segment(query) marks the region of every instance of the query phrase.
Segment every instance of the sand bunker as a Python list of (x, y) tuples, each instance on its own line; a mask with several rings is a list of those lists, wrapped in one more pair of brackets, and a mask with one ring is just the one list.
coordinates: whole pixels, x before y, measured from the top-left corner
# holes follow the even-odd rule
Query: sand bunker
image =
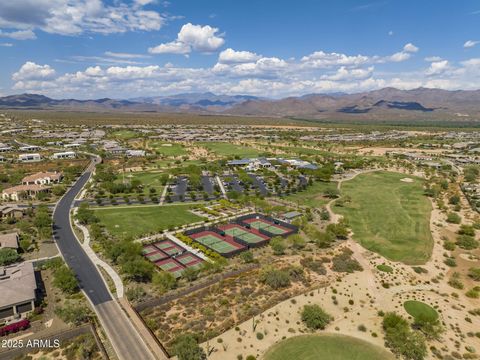
[(475, 256), (476, 255), (463, 253), (459, 255), (459, 257), (467, 261), (476, 262), (478, 261), (478, 258)]
[(410, 178), (402, 178), (400, 181), (408, 183), (412, 183), (414, 180)]

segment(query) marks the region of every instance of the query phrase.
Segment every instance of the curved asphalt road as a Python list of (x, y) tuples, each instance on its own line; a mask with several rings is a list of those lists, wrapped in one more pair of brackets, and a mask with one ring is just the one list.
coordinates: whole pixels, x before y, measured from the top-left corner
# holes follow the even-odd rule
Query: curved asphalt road
[(89, 299), (118, 357), (123, 360), (144, 360), (155, 359), (151, 352), (116, 301), (112, 297), (103, 280), (97, 268), (84, 251), (73, 231), (70, 220), (70, 211), (75, 199), (87, 182), (98, 159), (95, 159), (88, 168), (62, 198), (58, 203), (53, 214), (53, 228), (55, 240), (68, 266), (73, 270), (77, 277), (81, 288)]

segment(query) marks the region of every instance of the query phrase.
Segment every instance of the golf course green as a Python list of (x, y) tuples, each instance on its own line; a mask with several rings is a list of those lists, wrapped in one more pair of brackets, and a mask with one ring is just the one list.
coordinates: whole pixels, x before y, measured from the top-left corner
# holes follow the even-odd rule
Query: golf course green
[(324, 334), (320, 335), (302, 335), (284, 340), (276, 344), (269, 349), (263, 358), (265, 360), (290, 360), (294, 359), (303, 360), (392, 360), (395, 358), (389, 352), (380, 347), (371, 344), (367, 342), (353, 337), (333, 334)]

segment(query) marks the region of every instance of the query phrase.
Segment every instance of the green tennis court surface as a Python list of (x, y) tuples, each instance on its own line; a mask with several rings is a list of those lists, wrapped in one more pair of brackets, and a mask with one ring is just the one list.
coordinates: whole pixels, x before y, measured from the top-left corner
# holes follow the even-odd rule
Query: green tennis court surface
[(228, 228), (224, 230), (227, 235), (234, 236), (239, 238), (247, 242), (252, 243), (256, 243), (260, 242), (265, 241), (265, 239), (255, 234), (251, 233), (246, 230), (244, 230), (239, 227), (231, 227), (233, 228)]
[(172, 262), (167, 262), (165, 263), (160, 265), (160, 268), (166, 271), (168, 271), (170, 270), (178, 267), (178, 265)]
[(231, 244), (227, 242), (212, 235), (205, 235), (195, 239), (195, 240), (208, 247), (220, 253), (228, 253), (238, 249), (238, 248)]
[(259, 230), (257, 229), (262, 229), (276, 235), (280, 235), (285, 233), (288, 231), (287, 230), (277, 226), (274, 224), (270, 224), (266, 222), (260, 220), (256, 220), (248, 223), (252, 228)]
[(159, 260), (166, 259), (168, 256), (163, 253), (159, 252), (158, 253), (154, 253), (146, 255), (147, 259), (153, 262), (155, 262)]

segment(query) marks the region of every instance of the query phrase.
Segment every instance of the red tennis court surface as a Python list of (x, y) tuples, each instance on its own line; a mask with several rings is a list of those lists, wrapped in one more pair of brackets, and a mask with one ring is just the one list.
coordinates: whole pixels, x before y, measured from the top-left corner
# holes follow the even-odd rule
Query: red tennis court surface
[(181, 272), (186, 268), (172, 258), (167, 258), (169, 259), (160, 260), (154, 263), (156, 264), (156, 265), (162, 269), (162, 270), (167, 271), (173, 274), (177, 277), (181, 276)]
[(174, 259), (183, 265), (183, 266), (188, 267), (194, 267), (196, 268), (200, 266), (203, 261), (203, 260), (189, 252), (187, 252), (177, 257)]
[(190, 267), (199, 268), (203, 261), (202, 259), (186, 250), (181, 246), (169, 240), (163, 240), (153, 244), (145, 245), (142, 250), (145, 257), (163, 270), (171, 273), (176, 277), (180, 277), (184, 269)]
[(161, 250), (171, 256), (178, 254), (179, 254), (185, 251), (185, 249), (170, 240), (163, 240), (154, 244), (155, 247)]

